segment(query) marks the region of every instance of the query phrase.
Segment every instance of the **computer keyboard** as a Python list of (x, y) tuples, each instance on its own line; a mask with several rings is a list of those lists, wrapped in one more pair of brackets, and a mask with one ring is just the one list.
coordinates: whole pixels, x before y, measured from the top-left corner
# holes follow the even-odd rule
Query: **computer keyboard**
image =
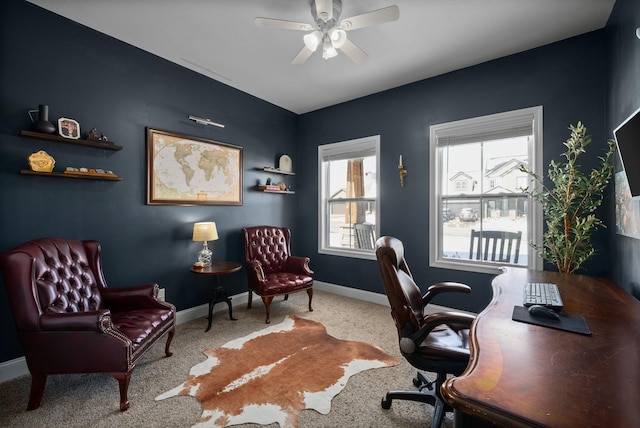
[(559, 312), (563, 307), (563, 302), (556, 284), (550, 283), (544, 283), (530, 282), (525, 284), (524, 291), (524, 306), (527, 307), (534, 305), (541, 305), (549, 307)]

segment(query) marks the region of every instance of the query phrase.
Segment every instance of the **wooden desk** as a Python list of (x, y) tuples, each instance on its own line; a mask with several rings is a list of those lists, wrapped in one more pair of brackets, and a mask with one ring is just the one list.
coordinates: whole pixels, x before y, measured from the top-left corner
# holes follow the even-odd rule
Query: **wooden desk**
[[(477, 420), (491, 421), (500, 426), (517, 427), (543, 426), (556, 427), (640, 427), (640, 303), (609, 280), (600, 278), (509, 268), (506, 272), (496, 277), (493, 282), (494, 297), (488, 306), (476, 319), (470, 331), (471, 360), (466, 370), (460, 377), (449, 379), (442, 388), (443, 397), (456, 409), (456, 426), (487, 426)], [(512, 321), (511, 317), (514, 305), (522, 305), (523, 284), (528, 281), (553, 282), (557, 284), (564, 302), (564, 314), (583, 316), (593, 333), (588, 336)]]
[(213, 309), (216, 303), (225, 302), (227, 303), (229, 310), (229, 318), (234, 321), (238, 319), (233, 317), (232, 312), (231, 298), (228, 297), (224, 288), (220, 283), (220, 276), (239, 271), (241, 268), (241, 264), (236, 262), (224, 261), (217, 262), (210, 263), (212, 264), (201, 269), (196, 269), (192, 266), (191, 271), (198, 274), (212, 275), (216, 276), (216, 284), (212, 289), (211, 296), (209, 300), (208, 317), (208, 324), (205, 332), (209, 331), (212, 323)]

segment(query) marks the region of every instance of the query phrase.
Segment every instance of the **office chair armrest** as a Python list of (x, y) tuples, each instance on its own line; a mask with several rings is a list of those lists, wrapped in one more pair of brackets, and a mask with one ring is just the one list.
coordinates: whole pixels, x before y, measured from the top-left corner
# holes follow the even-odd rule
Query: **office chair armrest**
[(468, 328), (470, 328), (471, 324), (475, 319), (475, 316), (463, 313), (449, 312), (441, 312), (430, 314), (424, 317), (424, 325), (418, 330), (411, 334), (403, 334), (399, 344), (401, 351), (405, 354), (413, 354), (418, 347), (436, 327), (444, 324), (458, 330)]
[(467, 285), (461, 283), (453, 282), (443, 282), (432, 285), (428, 288), (426, 293), (422, 297), (423, 304), (424, 306), (428, 305), (432, 298), (439, 294), (446, 292), (458, 292), (469, 293), (472, 289)]

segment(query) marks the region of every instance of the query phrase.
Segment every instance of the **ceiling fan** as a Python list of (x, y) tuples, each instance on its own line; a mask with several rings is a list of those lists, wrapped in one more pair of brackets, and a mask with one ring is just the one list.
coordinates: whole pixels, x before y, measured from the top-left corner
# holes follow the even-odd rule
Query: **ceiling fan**
[(310, 3), (314, 24), (259, 17), (255, 18), (255, 24), (259, 26), (302, 31), (307, 31), (307, 34), (303, 36), (304, 46), (291, 63), (295, 65), (302, 65), (320, 46), (322, 50), (322, 57), (326, 60), (336, 56), (338, 48), (356, 64), (361, 64), (366, 60), (367, 54), (347, 38), (347, 32), (354, 30), (394, 21), (399, 20), (399, 9), (396, 5), (383, 8), (344, 19), (338, 23), (342, 7), (342, 0), (311, 0)]

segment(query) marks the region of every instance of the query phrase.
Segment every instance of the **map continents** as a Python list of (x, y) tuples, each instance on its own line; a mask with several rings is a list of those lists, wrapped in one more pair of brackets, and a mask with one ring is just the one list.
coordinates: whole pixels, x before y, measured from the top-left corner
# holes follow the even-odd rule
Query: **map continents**
[(215, 142), (206, 142), (193, 138), (171, 135), (161, 131), (149, 130), (151, 146), (149, 155), (152, 160), (152, 174), (150, 186), (150, 203), (207, 204), (242, 204), (242, 191), (241, 166), (242, 148)]

